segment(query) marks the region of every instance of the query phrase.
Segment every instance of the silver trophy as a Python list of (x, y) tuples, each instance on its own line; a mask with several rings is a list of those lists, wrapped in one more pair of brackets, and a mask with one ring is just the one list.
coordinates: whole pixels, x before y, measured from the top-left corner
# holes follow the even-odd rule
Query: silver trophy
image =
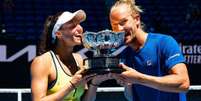
[(83, 36), (83, 41), (84, 47), (89, 49), (92, 53), (93, 51), (93, 55), (84, 60), (84, 64), (87, 69), (86, 70), (86, 74), (93, 73), (103, 74), (111, 72), (114, 73), (120, 73), (124, 70), (118, 67), (118, 65), (119, 63), (124, 61), (124, 59), (122, 59), (116, 56), (118, 54), (114, 54), (124, 43), (124, 38), (125, 32), (114, 32), (110, 30), (105, 30), (97, 32), (92, 32), (86, 31)]

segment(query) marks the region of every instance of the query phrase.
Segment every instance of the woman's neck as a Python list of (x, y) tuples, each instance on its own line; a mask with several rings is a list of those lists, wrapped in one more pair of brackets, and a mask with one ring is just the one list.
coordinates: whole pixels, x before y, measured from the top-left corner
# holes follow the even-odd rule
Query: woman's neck
[(61, 61), (68, 64), (68, 63), (72, 63), (70, 62), (74, 60), (72, 59), (74, 59), (72, 54), (73, 52), (73, 47), (64, 46), (58, 45), (57, 46), (55, 50), (55, 52), (59, 57)]
[(66, 48), (65, 49), (61, 48), (56, 48), (55, 52), (57, 56), (62, 63), (62, 64), (66, 65), (64, 67), (68, 68), (68, 70), (72, 73), (70, 74), (74, 75), (78, 69), (75, 58), (74, 57), (72, 51), (74, 50)]

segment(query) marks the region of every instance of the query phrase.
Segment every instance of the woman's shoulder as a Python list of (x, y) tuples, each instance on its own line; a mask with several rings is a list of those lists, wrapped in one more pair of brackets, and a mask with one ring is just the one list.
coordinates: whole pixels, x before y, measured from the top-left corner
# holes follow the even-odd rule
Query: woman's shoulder
[(42, 54), (38, 56), (37, 56), (33, 59), (33, 63), (35, 61), (42, 62), (47, 61), (51, 59), (50, 56), (51, 58), (50, 52), (47, 52)]
[(50, 67), (51, 63), (51, 57), (50, 52), (47, 52), (39, 56), (36, 56), (33, 60), (31, 64), (31, 68), (36, 69), (41, 69), (39, 70), (46, 69), (48, 68), (46, 67)]

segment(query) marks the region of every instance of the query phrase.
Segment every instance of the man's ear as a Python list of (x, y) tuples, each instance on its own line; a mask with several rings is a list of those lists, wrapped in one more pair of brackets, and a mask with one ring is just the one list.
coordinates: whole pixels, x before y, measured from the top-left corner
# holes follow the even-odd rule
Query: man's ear
[(140, 23), (140, 15), (138, 14), (134, 14), (136, 15), (133, 15), (134, 20), (135, 18), (136, 24), (138, 24)]
[(138, 29), (141, 25), (141, 20), (139, 19), (141, 19), (139, 14), (138, 14), (134, 16), (134, 20), (137, 26)]

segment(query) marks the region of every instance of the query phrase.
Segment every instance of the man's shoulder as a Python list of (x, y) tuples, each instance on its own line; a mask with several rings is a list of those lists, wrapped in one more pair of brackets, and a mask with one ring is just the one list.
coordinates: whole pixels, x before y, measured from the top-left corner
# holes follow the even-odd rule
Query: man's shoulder
[(171, 36), (166, 34), (158, 33), (149, 33), (150, 37), (155, 38), (163, 38), (161, 39), (166, 38), (171, 38)]
[(158, 33), (149, 33), (150, 38), (154, 40), (159, 40), (159, 42), (163, 42), (161, 43), (175, 40), (172, 36), (166, 34)]

